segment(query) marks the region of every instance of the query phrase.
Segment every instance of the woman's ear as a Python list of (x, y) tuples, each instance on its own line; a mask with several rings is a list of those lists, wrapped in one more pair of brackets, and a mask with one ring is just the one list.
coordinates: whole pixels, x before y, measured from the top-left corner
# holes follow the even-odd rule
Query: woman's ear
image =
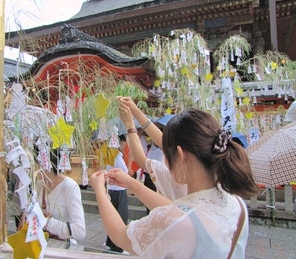
[(178, 144), (177, 149), (180, 159), (180, 163), (182, 164), (186, 158), (186, 154), (183, 150), (181, 146), (180, 147)]

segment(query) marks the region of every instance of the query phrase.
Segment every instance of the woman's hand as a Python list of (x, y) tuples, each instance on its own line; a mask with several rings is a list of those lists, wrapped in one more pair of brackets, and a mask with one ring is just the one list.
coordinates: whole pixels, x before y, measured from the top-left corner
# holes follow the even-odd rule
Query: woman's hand
[(89, 180), (90, 185), (91, 185), (94, 190), (104, 189), (105, 192), (106, 190), (105, 191), (106, 174), (107, 170), (99, 170), (101, 171), (97, 171), (92, 174)]
[(129, 97), (124, 97), (118, 96), (117, 99), (119, 103), (119, 104), (123, 104), (128, 107), (129, 107), (132, 114), (133, 116), (134, 114), (134, 112), (138, 110), (139, 110), (139, 109), (132, 99)]
[(120, 186), (124, 188), (129, 188), (132, 183), (132, 180), (133, 182), (134, 178), (130, 177), (130, 175), (124, 172), (122, 169), (118, 168), (113, 168), (108, 171), (107, 175), (109, 178), (109, 183), (110, 185), (114, 184)]
[(129, 128), (133, 128), (135, 127), (132, 113), (131, 114), (131, 109), (120, 100), (122, 99), (118, 99), (119, 107), (119, 116), (120, 118), (124, 123), (127, 129)]

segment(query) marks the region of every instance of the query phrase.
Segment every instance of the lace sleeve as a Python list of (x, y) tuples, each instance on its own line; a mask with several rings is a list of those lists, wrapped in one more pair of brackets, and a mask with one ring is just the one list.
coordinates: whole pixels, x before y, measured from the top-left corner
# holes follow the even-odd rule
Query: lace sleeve
[(161, 162), (156, 160), (147, 159), (146, 164), (146, 169), (155, 185), (160, 193), (164, 196), (168, 198), (173, 201), (187, 195), (187, 185), (182, 185), (176, 182), (171, 174), (169, 170), (164, 163)]
[[(132, 243), (133, 249), (140, 257), (147, 258), (155, 258), (153, 259), (170, 257), (170, 255), (175, 255), (171, 258), (179, 258), (174, 256), (180, 252), (176, 250), (180, 250), (185, 244), (185, 248), (188, 244), (188, 240), (184, 243), (180, 239), (181, 236), (195, 235), (193, 230), (190, 234), (192, 227), (188, 228), (184, 227), (184, 220), (186, 220), (184, 212), (176, 206), (172, 205), (161, 207), (159, 207), (151, 211), (148, 216), (136, 221), (132, 221), (128, 227), (127, 234)], [(188, 224), (192, 223), (187, 219)], [(183, 224), (180, 224), (181, 220)]]

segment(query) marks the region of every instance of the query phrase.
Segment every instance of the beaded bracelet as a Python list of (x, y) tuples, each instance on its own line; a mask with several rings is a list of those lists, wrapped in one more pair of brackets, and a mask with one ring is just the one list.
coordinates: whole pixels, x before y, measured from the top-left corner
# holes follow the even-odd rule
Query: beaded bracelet
[(136, 128), (130, 128), (128, 129), (127, 130), (127, 134), (135, 133), (139, 133), (138, 132)]
[(144, 131), (151, 123), (151, 121), (149, 118), (147, 122), (145, 123), (147, 124), (141, 125), (141, 127)]

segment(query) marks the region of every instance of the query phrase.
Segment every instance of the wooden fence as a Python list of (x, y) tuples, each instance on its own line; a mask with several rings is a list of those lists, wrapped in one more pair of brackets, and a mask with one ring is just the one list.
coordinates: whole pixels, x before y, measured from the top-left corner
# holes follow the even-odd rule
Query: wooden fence
[(269, 224), (266, 222), (271, 222), (273, 226), (277, 226), (277, 222), (288, 221), (293, 224), (288, 224), (296, 227), (296, 210), (295, 212), (296, 202), (293, 201), (296, 199), (296, 190), (293, 190), (292, 185), (287, 185), (282, 188), (272, 188), (260, 189), (261, 193), (259, 196), (251, 198), (245, 201), (247, 205), (249, 212), (250, 218), (260, 218), (262, 223)]

